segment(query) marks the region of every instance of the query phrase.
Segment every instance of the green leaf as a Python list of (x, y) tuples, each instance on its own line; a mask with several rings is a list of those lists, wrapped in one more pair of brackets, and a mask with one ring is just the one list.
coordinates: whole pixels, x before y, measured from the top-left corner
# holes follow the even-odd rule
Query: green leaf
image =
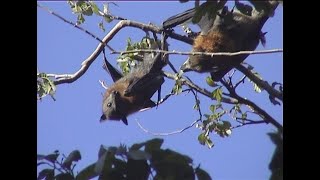
[(220, 104), (222, 97), (222, 88), (220, 87), (216, 89), (212, 92), (213, 99), (214, 97)]
[[(264, 89), (261, 87), (260, 87), (255, 83), (249, 79), (247, 80), (252, 83), (254, 88), (255, 92), (260, 93), (262, 93), (260, 92)], [(252, 72), (255, 76), (261, 80), (262, 80), (262, 78), (259, 74), (259, 73), (252, 71)]]
[(221, 121), (223, 122), (223, 126), (225, 130), (226, 130), (230, 129), (232, 125), (231, 124), (229, 121)]
[(182, 91), (182, 85), (180, 80), (178, 79), (177, 79), (175, 84), (172, 90), (172, 92), (176, 95), (180, 94)]
[(104, 32), (105, 32), (105, 30), (104, 25), (102, 20), (98, 25), (100, 29)]
[(241, 117), (244, 121), (247, 117), (247, 113), (242, 113)]
[(132, 150), (128, 152), (128, 157), (134, 160), (149, 160), (151, 157), (152, 156), (148, 153), (140, 150)]
[(87, 16), (91, 16), (93, 13), (93, 11), (91, 7), (86, 6), (86, 8), (83, 12), (83, 14)]
[(208, 173), (199, 167), (198, 166), (195, 170), (195, 172), (197, 176), (198, 180), (212, 180), (212, 179)]
[(212, 113), (215, 113), (216, 107), (216, 105), (210, 105), (210, 109)]
[(205, 133), (201, 133), (198, 137), (198, 140), (201, 145), (204, 145), (206, 141), (207, 137), (206, 139)]
[(77, 18), (77, 23), (75, 24), (79, 25), (85, 22), (85, 17), (84, 19), (83, 14), (79, 14)]
[(212, 87), (216, 87), (217, 86), (210, 76), (208, 76), (207, 78), (206, 76), (206, 81), (208, 85)]
[(109, 17), (111, 16), (106, 15), (104, 16), (104, 20), (108, 23), (112, 22), (114, 20)]
[(43, 180), (41, 179), (46, 178), (46, 180), (53, 180), (54, 176), (54, 170), (52, 169), (43, 169), (43, 170), (39, 172), (37, 179), (38, 180)]
[(210, 138), (207, 136), (207, 138), (205, 142), (206, 145), (210, 148), (212, 148), (214, 145)]
[(79, 150), (75, 150), (73, 151), (72, 151), (64, 161), (62, 165), (64, 167), (70, 170), (71, 168), (72, 162), (81, 160), (81, 155)]
[(100, 174), (96, 172), (95, 171), (96, 163), (94, 163), (90, 165), (80, 171), (76, 177), (76, 180), (86, 180), (91, 179), (98, 176)]
[(89, 1), (89, 2), (91, 6), (91, 10), (92, 8), (93, 13), (95, 13), (95, 14), (100, 16), (99, 9), (97, 5), (92, 1)]

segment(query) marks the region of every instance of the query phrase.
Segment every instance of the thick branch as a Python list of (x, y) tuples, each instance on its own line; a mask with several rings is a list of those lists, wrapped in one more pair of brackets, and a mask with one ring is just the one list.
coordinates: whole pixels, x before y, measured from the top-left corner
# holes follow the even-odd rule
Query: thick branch
[[(213, 97), (212, 98), (212, 93), (205, 89), (200, 87), (199, 86), (195, 84), (191, 81), (187, 79), (182, 77), (181, 80), (183, 84), (188, 86), (193, 89), (202, 94), (205, 96), (206, 96), (213, 100), (217, 100)], [(238, 102), (237, 100), (232, 98), (228, 98), (222, 97), (221, 101), (225, 103), (232, 104), (237, 104)], [(167, 78), (175, 80), (176, 78), (176, 74), (171, 73), (167, 72), (164, 72), (164, 73)]]
[[(123, 20), (118, 22), (115, 26), (102, 40), (103, 43), (100, 43), (94, 51), (87, 59), (82, 62), (81, 67), (78, 71), (73, 74), (68, 74), (62, 75), (67, 78), (61, 78), (58, 80), (54, 81), (55, 85), (66, 83), (71, 83), (75, 81), (83, 75), (88, 69), (92, 63), (98, 56), (101, 52), (104, 47), (104, 45), (108, 43), (117, 33), (119, 30), (123, 28), (128, 26), (133, 27), (144, 30), (145, 31), (151, 31), (159, 34), (162, 32), (160, 28), (156, 26), (152, 25), (149, 25), (138, 22), (127, 20)], [(175, 39), (179, 40), (184, 41), (181, 39), (177, 38)], [(177, 37), (183, 37), (179, 35), (178, 35)]]
[(219, 81), (225, 86), (230, 93), (230, 96), (236, 99), (237, 99), (240, 104), (244, 104), (249, 106), (263, 118), (265, 122), (273, 124), (274, 126), (278, 128), (279, 131), (283, 132), (283, 126), (279, 123), (265, 111), (257, 105), (251, 101), (240, 96), (236, 93), (234, 88), (230, 87), (228, 83), (227, 83), (223, 80)]
[(283, 93), (282, 93), (274, 88), (267, 83), (269, 82), (260, 79), (256, 76), (248, 69), (244, 66), (240, 64), (235, 68), (237, 69), (245, 75), (252, 81), (259, 86), (266, 90), (271, 96), (276, 97), (282, 101), (283, 101)]

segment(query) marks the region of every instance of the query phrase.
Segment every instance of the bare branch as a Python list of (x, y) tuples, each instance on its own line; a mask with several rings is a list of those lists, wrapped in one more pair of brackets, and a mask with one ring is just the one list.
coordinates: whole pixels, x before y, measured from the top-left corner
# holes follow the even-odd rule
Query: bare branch
[(261, 54), (276, 53), (283, 52), (283, 49), (276, 49), (266, 50), (252, 51), (248, 51), (230, 52), (217, 52), (213, 53), (205, 52), (189, 52), (191, 51), (186, 52), (174, 51), (176, 50), (170, 51), (161, 50), (145, 49), (140, 49), (140, 50), (122, 51), (112, 51), (111, 54), (125, 54), (141, 52), (149, 52), (162, 53), (169, 54), (188, 55), (200, 55), (219, 56), (233, 56), (245, 54)]
[(247, 68), (241, 64), (236, 67), (236, 69), (237, 69), (245, 75), (252, 81), (259, 86), (266, 90), (270, 95), (279, 99), (282, 101), (283, 101), (283, 93), (282, 93), (274, 88), (267, 83), (269, 82), (260, 79), (256, 76)]
[(235, 89), (230, 87), (230, 85), (223, 80), (219, 81), (225, 86), (230, 93), (230, 97), (237, 99), (240, 104), (244, 104), (250, 106), (253, 110), (259, 114), (261, 118), (263, 118), (265, 122), (270, 123), (276, 127), (279, 131), (283, 132), (283, 126), (279, 123), (265, 111), (257, 105), (251, 101), (240, 96), (236, 93)]
[(107, 44), (118, 32), (121, 29), (128, 26), (133, 27), (144, 30), (153, 31), (151, 32), (161, 33), (161, 29), (160, 28), (153, 25), (149, 25), (138, 22), (127, 20), (123, 20), (118, 22), (115, 26), (102, 40), (103, 43), (100, 43), (91, 55), (85, 60), (81, 63), (81, 67), (78, 71), (73, 74), (66, 74), (62, 76), (66, 78), (62, 78), (61, 75), (55, 75), (60, 77), (61, 77), (60, 79), (53, 82), (57, 85), (65, 83), (71, 83), (75, 81), (83, 75), (88, 69), (94, 60), (96, 59), (103, 49), (105, 44)]
[(178, 130), (168, 133), (158, 133), (152, 132), (146, 129), (136, 120), (136, 122), (141, 129), (146, 133), (147, 133), (157, 136), (166, 136), (176, 134), (181, 133), (186, 130), (194, 126), (197, 122), (201, 121), (201, 119), (199, 119), (193, 122), (188, 126), (182, 129)]
[(108, 88), (104, 81), (100, 80), (99, 81), (99, 82), (104, 89), (107, 90)]
[(231, 129), (235, 129), (246, 125), (255, 124), (259, 124), (266, 123), (266, 121), (262, 120), (260, 121), (251, 121), (247, 123), (242, 123), (239, 125), (232, 127), (231, 128)]
[[(168, 94), (158, 102), (157, 101), (157, 105), (159, 105), (163, 103), (170, 97), (173, 95), (176, 95), (174, 94), (176, 93), (172, 92)], [(185, 92), (193, 90), (191, 89), (184, 89), (186, 90), (182, 90), (182, 92)]]
[[(146, 129), (136, 120), (136, 121), (139, 126), (144, 132), (152, 134), (152, 135), (161, 136), (173, 135), (174, 134), (181, 133), (186, 130), (194, 126), (197, 122), (202, 121), (202, 114), (200, 105), (198, 103), (199, 99), (196, 92), (192, 89), (186, 89), (181, 92), (191, 91), (193, 93), (195, 100), (195, 101), (198, 106), (199, 119), (195, 121), (190, 125), (182, 129), (167, 133), (155, 133), (150, 131)], [(167, 99), (172, 95), (174, 95), (174, 93), (170, 93), (163, 99)], [(162, 103), (166, 100), (164, 100), (160, 103)], [(160, 104), (159, 102), (158, 104)]]
[[(58, 14), (46, 7), (42, 6), (37, 3), (37, 6), (45, 10), (51, 14), (57, 17), (63, 21), (77, 28), (82, 31), (83, 31), (92, 37), (97, 40), (101, 43), (102, 43), (102, 40), (95, 35), (83, 28), (72, 22), (68, 20), (67, 20)], [(110, 47), (110, 46), (106, 44), (107, 47), (112, 51), (114, 51), (114, 49)]]
[[(202, 94), (205, 96), (206, 96), (213, 100), (217, 100), (216, 99), (212, 97), (212, 93), (205, 89), (200, 87), (192, 82), (191, 80), (186, 79), (182, 77), (181, 80), (183, 84), (188, 86), (193, 89)], [(222, 97), (221, 101), (225, 103), (232, 104), (237, 104), (238, 102), (239, 101), (233, 98), (230, 98)], [(167, 72), (164, 72), (164, 73), (167, 78), (175, 80), (176, 78), (176, 74), (171, 73)]]
[(244, 83), (244, 81), (247, 76), (245, 74), (236, 84), (234, 87), (235, 89), (242, 83)]

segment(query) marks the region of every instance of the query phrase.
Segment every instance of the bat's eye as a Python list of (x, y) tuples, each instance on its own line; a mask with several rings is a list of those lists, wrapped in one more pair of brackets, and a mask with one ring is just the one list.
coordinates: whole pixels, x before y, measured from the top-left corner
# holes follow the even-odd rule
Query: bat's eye
[(111, 107), (111, 105), (113, 104), (109, 103), (108, 102), (107, 107)]

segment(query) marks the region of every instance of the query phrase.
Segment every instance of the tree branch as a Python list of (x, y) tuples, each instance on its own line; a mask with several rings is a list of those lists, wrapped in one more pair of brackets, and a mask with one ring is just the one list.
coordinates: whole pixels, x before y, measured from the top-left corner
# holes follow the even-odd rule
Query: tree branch
[(182, 52), (173, 50), (173, 51), (158, 50), (150, 49), (141, 49), (139, 50), (121, 51), (112, 51), (111, 54), (125, 54), (141, 52), (149, 52), (162, 53), (169, 54), (188, 55), (200, 55), (219, 56), (234, 56), (244, 54), (261, 54), (276, 53), (283, 52), (283, 49), (276, 49), (266, 50), (252, 51), (248, 51), (230, 52), (217, 52), (213, 53), (203, 52)]
[(194, 126), (197, 122), (201, 121), (201, 119), (199, 119), (193, 122), (188, 126), (182, 129), (178, 130), (168, 133), (158, 133), (152, 132), (146, 129), (136, 120), (136, 122), (141, 129), (146, 133), (147, 133), (157, 136), (166, 136), (176, 134), (181, 133), (186, 130)]
[[(202, 94), (205, 96), (206, 96), (213, 100), (217, 100), (213, 97), (212, 98), (212, 93), (205, 89), (200, 87), (192, 82), (192, 81), (182, 77), (181, 80), (183, 84), (188, 86), (193, 89)], [(222, 102), (230, 104), (237, 104), (238, 102), (239, 101), (233, 98), (228, 98), (222, 97), (221, 102)], [(177, 78), (175, 74), (167, 72), (164, 72), (164, 74), (167, 78), (175, 80)]]
[(241, 64), (237, 66), (236, 65), (236, 70), (237, 69), (245, 75), (252, 81), (259, 86), (266, 90), (271, 96), (276, 97), (282, 101), (283, 101), (283, 93), (280, 93), (282, 92), (276, 90), (276, 89), (269, 85), (267, 81), (264, 81), (260, 79), (256, 76), (247, 68)]
[[(162, 32), (160, 28), (153, 25), (149, 25), (138, 22), (127, 20), (123, 20), (118, 22), (115, 26), (102, 40), (103, 43), (100, 43), (91, 55), (81, 63), (81, 67), (78, 71), (73, 74), (55, 75), (56, 76), (60, 77), (59, 80), (54, 81), (55, 85), (57, 85), (65, 83), (71, 83), (75, 81), (83, 75), (88, 69), (94, 60), (96, 59), (103, 49), (105, 44), (107, 44), (118, 32), (121, 29), (128, 26), (133, 27), (144, 30), (145, 31), (151, 31), (159, 34)], [(182, 40), (178, 38), (177, 38), (177, 40)]]
[(237, 94), (234, 88), (230, 87), (228, 83), (223, 80), (219, 81), (225, 86), (230, 93), (230, 97), (237, 99), (240, 104), (244, 104), (250, 106), (254, 111), (258, 113), (265, 122), (270, 123), (276, 127), (279, 131), (283, 132), (283, 126), (279, 123), (265, 111), (257, 105), (251, 101), (242, 97)]
[(266, 123), (266, 121), (262, 120), (260, 121), (251, 121), (246, 123), (242, 123), (239, 125), (232, 127), (231, 128), (231, 129), (235, 129), (246, 125), (255, 124), (259, 124)]

